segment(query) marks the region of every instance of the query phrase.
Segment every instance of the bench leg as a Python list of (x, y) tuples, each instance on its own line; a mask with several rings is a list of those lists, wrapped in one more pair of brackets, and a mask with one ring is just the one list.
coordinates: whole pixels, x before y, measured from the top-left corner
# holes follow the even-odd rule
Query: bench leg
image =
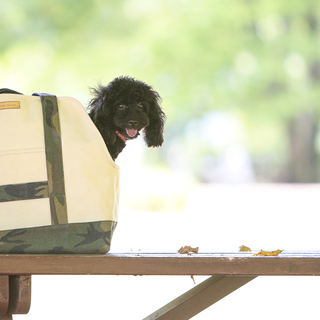
[(184, 294), (179, 297), (142, 320), (185, 320), (189, 319), (229, 294), (255, 278), (254, 276), (212, 276)]
[(9, 276), (5, 275), (1, 275), (0, 278), (0, 319), (7, 313), (9, 304)]
[(8, 320), (12, 319), (12, 314), (27, 314), (30, 308), (31, 300), (31, 276), (30, 275), (26, 276), (0, 276), (0, 320)]

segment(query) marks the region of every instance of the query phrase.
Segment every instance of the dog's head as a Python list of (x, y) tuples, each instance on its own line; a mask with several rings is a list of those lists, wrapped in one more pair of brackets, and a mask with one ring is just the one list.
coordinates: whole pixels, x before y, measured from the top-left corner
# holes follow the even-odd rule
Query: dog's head
[(116, 135), (120, 136), (124, 141), (136, 138), (142, 129), (144, 133), (144, 139), (149, 147), (158, 147), (162, 145), (163, 141), (163, 131), (165, 116), (159, 105), (161, 99), (158, 93), (150, 86), (141, 81), (128, 77), (119, 77), (110, 82), (106, 87), (100, 85), (96, 88), (91, 90), (95, 96), (90, 103), (90, 115), (105, 139), (109, 139), (108, 143), (114, 143), (116, 140)]

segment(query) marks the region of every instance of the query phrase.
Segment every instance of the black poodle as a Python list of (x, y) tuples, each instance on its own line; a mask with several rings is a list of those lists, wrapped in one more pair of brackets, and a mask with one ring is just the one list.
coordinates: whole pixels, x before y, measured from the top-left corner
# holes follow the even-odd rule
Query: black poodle
[(150, 86), (143, 82), (130, 77), (118, 77), (111, 82), (106, 86), (99, 85), (97, 88), (90, 89), (95, 96), (90, 102), (89, 107), (89, 114), (92, 120), (100, 132), (105, 142), (111, 156), (114, 161), (125, 146), (127, 140), (135, 139), (143, 128), (144, 139), (148, 147), (158, 147), (162, 145), (163, 141), (163, 130), (165, 118), (164, 113), (159, 105), (161, 99), (159, 94)]

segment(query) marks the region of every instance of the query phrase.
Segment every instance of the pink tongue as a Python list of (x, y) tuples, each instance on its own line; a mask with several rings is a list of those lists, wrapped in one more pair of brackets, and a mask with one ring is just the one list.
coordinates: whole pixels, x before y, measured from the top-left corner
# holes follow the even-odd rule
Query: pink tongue
[(138, 130), (136, 129), (126, 129), (126, 134), (127, 132), (128, 136), (133, 137), (137, 134)]

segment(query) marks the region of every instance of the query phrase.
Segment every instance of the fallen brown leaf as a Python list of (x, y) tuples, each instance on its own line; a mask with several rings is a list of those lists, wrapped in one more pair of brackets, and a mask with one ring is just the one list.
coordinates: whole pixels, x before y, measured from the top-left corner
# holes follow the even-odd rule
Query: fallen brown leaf
[(199, 247), (193, 248), (189, 246), (184, 246), (186, 247), (181, 247), (178, 252), (178, 253), (183, 254), (187, 254), (192, 252), (194, 253), (198, 253)]
[(252, 250), (250, 248), (243, 245), (239, 247), (239, 251), (242, 252), (251, 252)]
[(256, 256), (277, 256), (284, 250), (269, 251), (270, 252), (266, 251), (260, 250), (261, 251), (253, 255)]

